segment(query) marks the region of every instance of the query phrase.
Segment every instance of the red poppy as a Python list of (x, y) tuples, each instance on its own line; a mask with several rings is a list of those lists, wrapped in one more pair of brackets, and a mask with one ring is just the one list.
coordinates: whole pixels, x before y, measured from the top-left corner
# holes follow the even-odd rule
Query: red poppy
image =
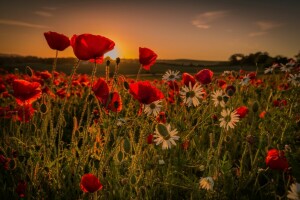
[(71, 45), (73, 49), (75, 55), (78, 59), (83, 60), (98, 59), (104, 55), (106, 53), (114, 48), (115, 44), (113, 41), (105, 37), (98, 35), (86, 34), (82, 34), (80, 35), (74, 35), (71, 39)]
[(282, 100), (280, 99), (276, 99), (278, 100), (274, 100), (273, 103), (274, 107), (282, 107), (287, 105), (287, 101), (283, 99)]
[(53, 98), (55, 97), (55, 94), (50, 90), (48, 86), (45, 86), (42, 90), (43, 95), (44, 93), (47, 94)]
[(157, 58), (157, 54), (153, 51), (151, 49), (139, 47), (139, 61), (143, 68), (143, 69), (148, 70), (150, 70), (150, 68), (155, 62)]
[(56, 91), (57, 96), (58, 96), (62, 99), (66, 97), (68, 97), (66, 98), (70, 97), (70, 93), (67, 93), (67, 92), (65, 88), (61, 88)]
[(86, 192), (93, 193), (97, 191), (102, 189), (103, 185), (100, 182), (98, 178), (94, 175), (89, 173), (90, 174), (87, 174), (83, 175), (81, 179), (80, 186), (81, 190), (86, 193)]
[(235, 86), (231, 85), (230, 85), (226, 87), (225, 92), (226, 92), (228, 96), (233, 96), (233, 95), (236, 91), (236, 90)]
[(238, 108), (237, 107), (236, 111), (239, 116), (239, 118), (243, 118), (248, 114), (249, 110), (246, 106), (242, 106)]
[(186, 85), (188, 88), (189, 86), (189, 82), (191, 82), (191, 86), (193, 87), (195, 85), (196, 81), (194, 77), (188, 73), (183, 73), (182, 76), (182, 80), (185, 86)]
[(132, 83), (129, 86), (129, 90), (130, 94), (132, 94), (134, 98), (143, 104), (149, 104), (153, 102), (164, 98), (164, 94), (158, 89), (155, 87), (151, 85), (149, 81), (138, 81), (140, 82)]
[(10, 158), (6, 158), (4, 155), (0, 155), (0, 164), (3, 166), (4, 170), (8, 170), (9, 168), (11, 159)]
[(264, 116), (268, 113), (266, 111), (262, 111), (259, 115), (259, 117), (262, 119), (266, 117)]
[(96, 83), (95, 82), (92, 88), (92, 92), (93, 91), (97, 99), (104, 105), (106, 105), (109, 95), (109, 90), (108, 85), (104, 79), (103, 78), (99, 78)]
[(90, 82), (88, 75), (84, 74), (82, 76), (81, 74), (79, 78), (78, 79), (78, 80), (82, 86), (87, 86), (91, 83)]
[(9, 106), (6, 107), (0, 107), (0, 118), (11, 118), (12, 114), (12, 110), (11, 112)]
[(165, 112), (161, 112), (157, 115), (156, 120), (158, 123), (162, 123), (165, 124), (166, 122), (166, 116)]
[(6, 91), (6, 86), (5, 85), (1, 83), (0, 86), (0, 93), (2, 93)]
[(106, 109), (114, 112), (120, 112), (122, 109), (122, 101), (120, 96), (118, 92), (114, 92), (110, 93), (110, 99), (109, 103), (106, 107)]
[(218, 79), (218, 86), (223, 89), (224, 89), (228, 86), (227, 85), (226, 81), (220, 79), (219, 81)]
[(175, 102), (175, 96), (174, 91), (170, 91), (168, 92), (168, 96), (167, 100), (170, 104), (174, 104)]
[(182, 147), (184, 151), (187, 151), (190, 145), (190, 141), (189, 140), (185, 140), (182, 144)]
[(253, 80), (254, 79), (255, 79), (257, 74), (255, 73), (257, 72), (250, 72), (248, 75), (249, 79)]
[(278, 84), (278, 88), (277, 86), (278, 90), (283, 91), (288, 90), (290, 86), (289, 85), (288, 83), (283, 83), (279, 85)]
[(25, 196), (26, 191), (27, 187), (27, 183), (25, 181), (21, 180), (22, 181), (19, 181), (17, 186), (16, 188), (16, 192), (20, 198), (24, 198)]
[(179, 86), (177, 82), (175, 81), (168, 81), (167, 83), (170, 89), (177, 93), (179, 92)]
[(278, 170), (285, 170), (289, 167), (288, 162), (284, 154), (284, 152), (276, 149), (272, 149), (268, 151), (265, 161), (266, 161), (266, 165), (271, 169)]
[(70, 46), (70, 41), (68, 37), (62, 34), (56, 33), (58, 32), (54, 32), (48, 31), (50, 32), (45, 32), (44, 35), (50, 48), (54, 50), (62, 51), (66, 49), (66, 48)]
[(31, 104), (27, 104), (27, 105), (17, 107), (15, 110), (17, 113), (16, 117), (15, 115), (15, 120), (25, 122), (29, 122), (32, 118), (34, 115), (34, 111), (35, 111)]
[(207, 69), (204, 69), (200, 71), (195, 75), (195, 78), (202, 84), (207, 84), (211, 83), (213, 75), (213, 72), (211, 70)]
[(30, 104), (40, 98), (42, 93), (40, 86), (41, 86), (40, 83), (34, 82), (30, 82), (23, 80), (19, 79), (15, 79), (13, 82), (13, 85), (12, 85), (14, 93), (13, 94), (16, 99), (16, 102), (21, 106), (26, 104)]
[(46, 71), (40, 72), (39, 75), (42, 79), (46, 80), (52, 78), (52, 74), (48, 72), (50, 71), (47, 70)]
[(104, 60), (104, 56), (101, 56), (95, 59), (90, 59), (89, 62), (94, 63), (96, 62), (98, 64), (102, 64)]
[(147, 137), (147, 142), (148, 144), (152, 144), (153, 142), (154, 135), (153, 134), (149, 134)]

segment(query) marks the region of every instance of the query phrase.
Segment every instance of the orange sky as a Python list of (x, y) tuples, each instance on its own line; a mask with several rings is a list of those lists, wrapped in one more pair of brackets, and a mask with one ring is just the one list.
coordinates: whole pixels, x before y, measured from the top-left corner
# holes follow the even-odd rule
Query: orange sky
[[(126, 1), (113, 0), (104, 2), (93, 0), (80, 1), (76, 0), (57, 1), (59, 0), (45, 1), (32, 0), (24, 1), (12, 0), (8, 2), (1, 3), (0, 12), (0, 53), (7, 53), (23, 55), (32, 55), (42, 57), (54, 57), (54, 52), (48, 46), (43, 35), (44, 32), (51, 31), (62, 33), (70, 37), (74, 34), (88, 33), (101, 35), (111, 39), (116, 43), (115, 50), (107, 54), (112, 57), (131, 58), (138, 58), (138, 47), (147, 47), (155, 51), (160, 59), (173, 59), (180, 58), (210, 60), (228, 60), (229, 56), (235, 53), (242, 53), (246, 54), (258, 51), (268, 51), (271, 56), (280, 55), (291, 57), (297, 54), (300, 49), (300, 28), (298, 20), (300, 16), (298, 9), (300, 5), (299, 1), (295, 0), (286, 1), (274, 0), (250, 1), (250, 2), (234, 0), (230, 1), (221, 0), (216, 2), (203, 0), (189, 0), (172, 3), (165, 1), (163, 3), (154, 1), (147, 2), (132, 0)], [(59, 57), (75, 56), (70, 46), (68, 49), (60, 53)]]

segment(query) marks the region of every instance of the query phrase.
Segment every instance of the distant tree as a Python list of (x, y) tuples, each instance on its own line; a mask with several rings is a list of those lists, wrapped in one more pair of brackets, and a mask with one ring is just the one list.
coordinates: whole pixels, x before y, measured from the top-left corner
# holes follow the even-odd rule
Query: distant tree
[(229, 59), (230, 64), (233, 65), (242, 65), (245, 57), (244, 55), (240, 53), (236, 53), (236, 54), (231, 55)]
[(288, 62), (288, 58), (280, 55), (276, 55), (278, 56), (275, 56), (275, 62), (285, 64)]

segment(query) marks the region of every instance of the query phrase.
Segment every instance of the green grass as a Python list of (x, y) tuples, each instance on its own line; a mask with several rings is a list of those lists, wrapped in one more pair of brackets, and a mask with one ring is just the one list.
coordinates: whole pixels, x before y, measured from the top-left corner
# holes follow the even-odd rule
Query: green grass
[[(139, 104), (124, 87), (122, 82), (113, 86), (122, 96), (123, 108), (120, 113), (106, 112), (94, 95), (89, 96), (89, 87), (72, 87), (71, 92), (80, 92), (81, 96), (71, 95), (67, 100), (46, 95), (32, 104), (36, 111), (30, 122), (26, 123), (9, 119), (0, 118), (0, 154), (11, 159), (9, 170), (0, 169), (0, 199), (17, 199), (16, 188), (19, 179), (27, 182), (26, 199), (280, 199), (285, 199), (291, 182), (300, 179), (299, 173), (300, 169), (299, 162), (300, 155), (299, 140), (299, 87), (292, 87), (285, 91), (278, 90), (277, 85), (285, 83), (284, 74), (260, 76), (257, 78), (265, 80), (264, 86), (249, 85), (242, 88), (238, 80), (229, 80), (218, 75), (227, 67), (211, 66), (215, 74), (213, 83), (202, 87), (207, 91), (207, 98), (202, 100), (199, 107), (186, 107), (178, 95), (175, 104), (169, 104), (164, 99), (162, 109), (167, 115), (167, 123), (171, 124), (172, 129), (177, 129), (180, 138), (170, 150), (162, 150), (161, 145), (150, 144), (146, 142), (148, 135), (153, 133), (158, 123), (154, 117), (143, 114), (138, 114)], [(235, 85), (237, 91), (227, 102), (226, 107), (235, 109), (243, 104), (249, 108), (249, 114), (237, 123), (235, 128), (227, 131), (220, 127), (220, 122), (212, 117), (221, 118), (222, 107), (215, 107), (210, 95), (217, 88), (217, 78), (225, 79), (227, 83)], [(273, 148), (284, 150), (288, 144), (291, 150), (284, 152), (291, 168), (288, 172), (269, 169), (264, 162), (268, 149)], [(86, 173), (94, 173), (103, 185), (103, 189), (93, 194), (83, 193), (79, 186), (81, 177)], [(182, 72), (196, 73), (204, 67), (158, 63), (151, 68), (151, 73), (164, 73), (167, 69), (178, 70)], [(120, 62), (120, 74), (136, 74), (139, 66), (137, 62)], [(212, 177), (214, 181), (213, 190), (208, 191), (199, 187), (200, 177)], [(14, 96), (2, 98), (0, 106), (16, 107)], [(77, 72), (92, 73), (91, 64), (81, 64)], [(272, 101), (279, 98), (287, 100), (287, 105), (282, 107), (274, 107)], [(167, 97), (169, 90), (166, 84), (154, 83)], [(104, 65), (99, 65), (97, 75), (104, 75)], [(264, 119), (259, 118), (259, 114), (266, 109), (268, 113)], [(125, 124), (117, 126), (119, 118), (125, 119)], [(190, 144), (186, 150), (181, 145), (188, 140)], [(258, 111), (252, 109), (254, 102), (258, 103)], [(7, 90), (11, 90), (10, 84), (6, 82)], [(93, 110), (99, 110), (99, 115), (94, 114)], [(12, 151), (17, 151), (17, 157), (13, 156)], [(64, 69), (58, 62), (58, 70)], [(60, 85), (55, 87), (54, 91), (64, 86)], [(160, 159), (164, 161), (163, 165), (159, 164)], [(70, 77), (60, 76), (64, 80)], [(50, 84), (48, 80), (45, 85)]]

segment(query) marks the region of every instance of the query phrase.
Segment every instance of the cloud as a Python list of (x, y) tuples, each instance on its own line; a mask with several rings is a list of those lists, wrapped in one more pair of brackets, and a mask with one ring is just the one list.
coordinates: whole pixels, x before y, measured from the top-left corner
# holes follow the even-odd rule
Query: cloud
[(261, 32), (253, 32), (248, 34), (249, 37), (253, 37), (260, 36), (267, 34), (267, 32), (263, 31), (259, 31)]
[(255, 25), (259, 30), (254, 32), (249, 33), (248, 35), (249, 37), (253, 37), (260, 36), (268, 34), (269, 31), (278, 27), (282, 26), (282, 24), (274, 22), (268, 21), (258, 21), (254, 23)]
[(277, 23), (268, 21), (259, 21), (255, 23), (257, 24), (256, 25), (263, 31), (265, 31), (273, 29), (281, 26), (282, 24)]
[(192, 24), (198, 28), (203, 29), (207, 29), (211, 28), (211, 23), (214, 22), (219, 19), (225, 16), (228, 12), (226, 11), (210, 11), (212, 12), (207, 12), (200, 14), (193, 20), (192, 19)]
[(29, 23), (27, 22), (13, 20), (1, 19), (0, 20), (0, 24), (4, 25), (19, 26), (31, 28), (45, 29), (49, 29), (50, 27), (42, 25)]
[(35, 11), (34, 13), (37, 15), (44, 17), (52, 17), (53, 16), (50, 12), (40, 11)]

